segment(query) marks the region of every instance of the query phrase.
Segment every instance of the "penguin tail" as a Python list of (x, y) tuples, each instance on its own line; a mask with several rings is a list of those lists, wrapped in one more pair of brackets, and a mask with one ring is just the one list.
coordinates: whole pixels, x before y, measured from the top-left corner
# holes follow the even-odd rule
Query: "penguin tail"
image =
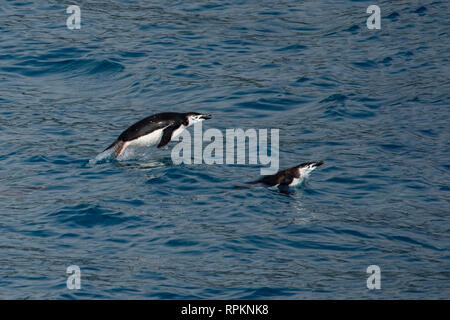
[(253, 189), (251, 188), (262, 186), (263, 184), (260, 180), (256, 180), (254, 181), (246, 182), (242, 184), (232, 186), (234, 187), (232, 188), (236, 190), (240, 190)]
[(260, 179), (256, 180), (247, 182), (247, 184), (252, 185), (259, 184), (263, 184), (263, 183), (262, 179)]
[(235, 190), (242, 190), (249, 189), (252, 187), (248, 185), (244, 185), (240, 184), (242, 185), (234, 185), (233, 188)]
[(127, 147), (128, 143), (118, 139), (115, 141), (103, 151), (105, 152), (105, 151), (113, 149), (113, 153), (115, 157), (117, 157), (121, 155), (125, 149)]
[(104, 152), (116, 146), (116, 145), (118, 141), (117, 139), (116, 141), (115, 141), (109, 146), (105, 149), (102, 151)]

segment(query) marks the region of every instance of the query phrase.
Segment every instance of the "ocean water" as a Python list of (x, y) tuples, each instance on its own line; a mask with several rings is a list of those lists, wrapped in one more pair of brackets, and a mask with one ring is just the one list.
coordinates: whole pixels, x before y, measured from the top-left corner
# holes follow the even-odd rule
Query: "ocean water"
[[(373, 1), (138, 1), (74, 1), (81, 9), (81, 30), (67, 29), (67, 4), (59, 1), (4, 1), (0, 7), (0, 299), (450, 299), (450, 160), (449, 106), (450, 102), (449, 29), (450, 4), (446, 1), (376, 1), (381, 9), (381, 30), (368, 30), (366, 9)], [(173, 165), (170, 154), (175, 141), (166, 149), (142, 148), (123, 161), (90, 162), (128, 126), (147, 115), (163, 111), (211, 113), (214, 118), (203, 123), (203, 128), (280, 129), (280, 169), (308, 161), (325, 160), (325, 164), (313, 172), (307, 182), (286, 195), (268, 188), (234, 189), (234, 185), (258, 178), (261, 165)], [(72, 264), (81, 268), (81, 290), (68, 290), (66, 268)], [(370, 264), (381, 269), (381, 290), (369, 290), (366, 284)]]

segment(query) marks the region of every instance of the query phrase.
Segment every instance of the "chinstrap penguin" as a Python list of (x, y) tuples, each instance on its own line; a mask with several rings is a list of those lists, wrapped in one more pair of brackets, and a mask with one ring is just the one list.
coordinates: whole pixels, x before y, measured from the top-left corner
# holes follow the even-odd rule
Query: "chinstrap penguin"
[(255, 181), (250, 182), (250, 184), (262, 184), (268, 186), (274, 187), (278, 187), (280, 191), (284, 192), (288, 191), (289, 187), (293, 187), (298, 185), (303, 182), (304, 179), (308, 177), (311, 172), (319, 166), (320, 166), (325, 162), (321, 161), (314, 162), (303, 163), (297, 166), (288, 169), (282, 170), (273, 175), (268, 175), (261, 178)]
[(203, 114), (194, 112), (184, 113), (166, 112), (152, 115), (141, 120), (133, 124), (129, 128), (122, 132), (120, 136), (108, 147), (104, 151), (113, 149), (113, 154), (117, 157), (121, 155), (128, 146), (148, 146), (155, 145), (159, 148), (163, 147), (169, 143), (172, 139), (176, 137), (186, 128), (197, 122), (203, 121), (211, 118), (212, 116), (208, 114)]

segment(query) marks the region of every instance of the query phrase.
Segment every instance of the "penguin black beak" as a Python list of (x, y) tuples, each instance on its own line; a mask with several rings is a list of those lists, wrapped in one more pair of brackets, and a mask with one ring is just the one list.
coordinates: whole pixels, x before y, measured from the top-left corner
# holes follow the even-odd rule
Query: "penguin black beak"
[(314, 162), (314, 167), (317, 167), (322, 165), (323, 164), (325, 163), (323, 161), (319, 161), (315, 163)]
[(209, 114), (202, 114), (201, 118), (205, 120), (211, 119), (213, 117)]

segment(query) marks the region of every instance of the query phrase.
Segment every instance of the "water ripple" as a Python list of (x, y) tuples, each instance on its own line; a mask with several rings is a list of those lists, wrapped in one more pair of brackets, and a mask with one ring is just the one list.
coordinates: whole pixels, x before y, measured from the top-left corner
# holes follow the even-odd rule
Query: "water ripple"
[[(420, 4), (381, 1), (382, 30), (367, 30), (366, 1), (175, 1), (81, 1), (82, 19), (80, 31), (66, 29), (66, 6), (56, 1), (4, 1), (0, 7), (0, 226), (0, 297), (16, 299), (174, 299), (306, 299), (371, 299), (375, 294), (365, 288), (367, 265), (378, 264), (382, 271), (382, 287), (375, 297), (385, 299), (449, 299), (449, 283), (450, 133), (448, 129), (450, 90), (448, 62), (448, 2), (423, 0)], [(269, 128), (280, 129), (280, 167), (286, 168), (302, 162), (322, 159), (326, 162), (303, 185), (284, 195), (271, 188), (235, 188), (259, 177), (260, 165), (173, 165), (170, 154), (175, 141), (167, 149), (135, 148), (118, 161), (101, 153), (129, 124), (153, 113), (167, 111), (200, 111), (212, 112), (214, 118), (204, 124), (204, 129)], [(81, 267), (83, 290), (68, 292), (64, 270), (73, 263)]]

